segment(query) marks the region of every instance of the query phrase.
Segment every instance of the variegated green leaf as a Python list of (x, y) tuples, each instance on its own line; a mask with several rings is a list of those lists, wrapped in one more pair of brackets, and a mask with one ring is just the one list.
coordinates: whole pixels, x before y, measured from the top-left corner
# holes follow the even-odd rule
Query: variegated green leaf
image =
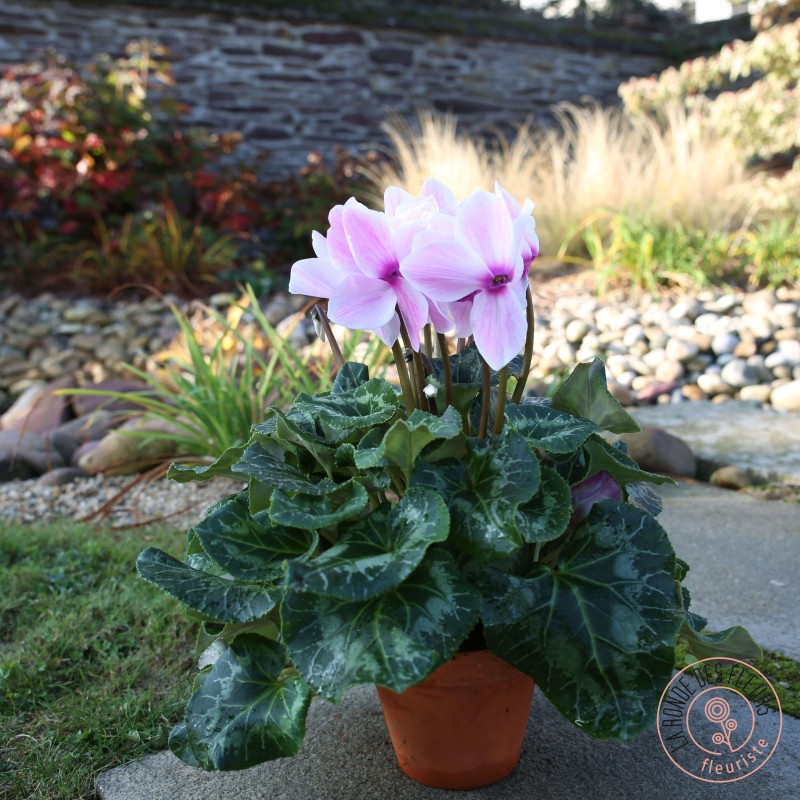
[(331, 395), (344, 394), (355, 389), (369, 381), (369, 370), (367, 365), (359, 362), (346, 362), (338, 371), (331, 390)]
[(380, 379), (372, 379), (349, 391), (336, 394), (311, 396), (302, 392), (295, 401), (295, 408), (299, 411), (307, 414), (332, 428), (343, 430), (364, 429), (389, 421), (399, 411), (401, 399), (391, 385)]
[(369, 501), (369, 494), (359, 481), (351, 480), (337, 486), (336, 491), (323, 496), (304, 494), (290, 495), (280, 490), (275, 490), (270, 504), (269, 515), (273, 522), (290, 527), (311, 530), (330, 527), (357, 516), (365, 509)]
[(518, 527), (525, 541), (530, 543), (551, 541), (561, 535), (565, 530), (569, 522), (572, 510), (571, 493), (569, 485), (553, 468), (541, 466), (541, 481), (539, 490), (533, 498), (518, 509), (516, 519)]
[(168, 478), (179, 483), (185, 483), (193, 481), (205, 481), (220, 476), (241, 479), (233, 472), (232, 467), (237, 464), (245, 449), (245, 445), (228, 448), (213, 464), (202, 466), (191, 466), (175, 464), (170, 465), (167, 475)]
[(363, 601), (349, 601), (307, 592), (288, 592), (283, 607), (283, 634), (291, 658), (302, 676), (327, 699), (337, 701), (347, 689), (358, 684), (376, 684), (401, 692), (420, 681), (453, 656), (459, 645), (475, 625), (480, 607), (480, 594), (465, 581), (449, 554), (438, 549), (429, 551), (421, 565), (397, 588)]
[(252, 517), (248, 511), (246, 492), (218, 504), (193, 530), (205, 552), (218, 565), (235, 578), (254, 581), (263, 581), (281, 577), (283, 561), (306, 558), (316, 546), (318, 539), (316, 534), (306, 530), (293, 530), (274, 524), (264, 511)]
[(189, 700), (185, 714), (188, 744), (199, 766), (207, 770), (233, 770), (244, 769), (272, 759), (295, 755), (301, 747), (305, 733), (305, 721), (311, 698), (310, 687), (299, 676), (282, 676), (286, 658), (283, 648), (277, 643), (252, 634), (243, 634), (236, 637), (214, 664), (205, 680)]
[(409, 485), (432, 489), (443, 497), (451, 513), (451, 540), (476, 559), (488, 560), (507, 557), (521, 546), (523, 538), (514, 520), (518, 507), (532, 498), (539, 489), (540, 475), (539, 463), (522, 437), (509, 430), (487, 442), (476, 440), (470, 441), (470, 454), (466, 463), (441, 461), (432, 466), (423, 460), (419, 461), (411, 477)]
[(423, 489), (411, 489), (389, 513), (377, 510), (365, 518), (345, 527), (340, 527), (340, 537), (338, 543), (312, 560), (305, 562), (297, 561), (290, 563), (287, 584), (290, 589), (312, 592), (350, 600), (360, 600), (375, 596), (396, 587), (420, 564), (430, 544), (446, 540), (449, 529), (449, 514), (443, 501), (433, 492)]
[(400, 468), (406, 475), (410, 473), (420, 453), (427, 445), (436, 440), (446, 440), (457, 437), (462, 432), (462, 419), (454, 408), (448, 407), (441, 417), (419, 410), (414, 410), (408, 418), (396, 421), (386, 432), (381, 441), (376, 447), (367, 449), (360, 444), (355, 456), (357, 466), (363, 468), (376, 466), (383, 463), (383, 459)]
[(147, 548), (137, 559), (137, 569), (142, 578), (163, 590), (191, 609), (205, 616), (221, 622), (249, 622), (263, 617), (273, 609), (280, 597), (280, 589), (228, 579), (196, 570), (156, 548)]
[(594, 505), (587, 519), (561, 551), (554, 567), (538, 564), (522, 578), (497, 572), (485, 577), (483, 621), (489, 649), (531, 677), (566, 718), (596, 737), (630, 739), (652, 723), (661, 692), (673, 673), (675, 638), (684, 616), (674, 588), (675, 557), (666, 533), (653, 518), (635, 507), (607, 499)]
[(312, 480), (303, 470), (286, 462), (283, 453), (277, 455), (266, 448), (259, 442), (254, 442), (247, 447), (238, 463), (232, 467), (232, 472), (242, 480), (248, 478), (257, 480), (259, 483), (288, 492), (299, 492), (316, 495), (328, 494), (337, 489), (336, 484), (328, 480)]
[(509, 405), (506, 409), (507, 427), (523, 436), (531, 447), (548, 452), (562, 454), (571, 453), (583, 444), (592, 433), (603, 429), (592, 422), (555, 409), (541, 403), (527, 403), (520, 405)]

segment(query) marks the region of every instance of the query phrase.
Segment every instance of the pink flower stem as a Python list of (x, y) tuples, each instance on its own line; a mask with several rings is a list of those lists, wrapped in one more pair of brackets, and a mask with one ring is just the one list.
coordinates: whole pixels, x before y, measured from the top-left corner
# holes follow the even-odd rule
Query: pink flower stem
[(441, 333), (437, 335), (442, 362), (444, 377), (446, 406), (451, 406), (453, 402), (453, 386), (451, 366), (448, 344), (446, 336)]
[(483, 369), (482, 394), (482, 400), (481, 413), (478, 434), (479, 439), (485, 439), (487, 434), (488, 426), (489, 411), (491, 387), (490, 382), (491, 375), (489, 365), (481, 358)]
[(534, 310), (532, 293), (529, 285), (526, 293), (527, 303), (527, 333), (522, 366), (519, 378), (515, 387), (512, 397), (512, 402), (517, 403), (521, 401), (527, 382), (529, 376), (532, 359), (534, 342)]
[(466, 339), (464, 338), (458, 338), (457, 341), (457, 345), (456, 350), (457, 354), (460, 354), (464, 349), (466, 345)]
[(392, 352), (397, 370), (403, 396), (406, 407), (409, 414), (416, 408), (416, 402), (407, 367), (399, 341), (395, 341), (392, 346)]
[(400, 317), (400, 328), (402, 337), (406, 347), (412, 351), (413, 357), (413, 375), (415, 383), (415, 395), (417, 402), (417, 407), (424, 411), (424, 396), (423, 392), (425, 385), (425, 373), (420, 354), (412, 349), (409, 334), (405, 322), (397, 309)]
[(337, 341), (334, 336), (326, 314), (318, 302), (313, 308), (313, 312), (326, 337), (337, 365), (341, 368), (344, 364), (345, 360)]
[(424, 328), (424, 333), (425, 353), (429, 359), (433, 357), (433, 341), (432, 328), (429, 322)]
[(508, 366), (504, 366), (500, 371), (499, 376), (498, 397), (492, 433), (498, 436), (502, 431), (504, 423), (504, 414), (507, 396), (508, 372)]

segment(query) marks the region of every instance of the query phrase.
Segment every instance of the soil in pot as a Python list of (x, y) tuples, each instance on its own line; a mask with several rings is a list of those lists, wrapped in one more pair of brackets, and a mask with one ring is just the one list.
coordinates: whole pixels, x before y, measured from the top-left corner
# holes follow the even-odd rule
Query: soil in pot
[(388, 729), (401, 769), (414, 780), (422, 784), (443, 789), (470, 789), (489, 785), (504, 778), (513, 771), (519, 760), (534, 689), (532, 680), (487, 650), (458, 654), (419, 684), (399, 694), (379, 686), (378, 691)]

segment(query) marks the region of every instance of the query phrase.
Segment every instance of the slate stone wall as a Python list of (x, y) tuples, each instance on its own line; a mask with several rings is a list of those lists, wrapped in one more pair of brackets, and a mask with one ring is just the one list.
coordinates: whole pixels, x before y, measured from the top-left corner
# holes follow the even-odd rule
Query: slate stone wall
[(191, 107), (189, 121), (218, 130), (239, 130), (245, 135), (245, 144), (237, 153), (246, 161), (265, 148), (273, 152), (265, 171), (277, 176), (302, 166), (310, 150), (328, 152), (337, 144), (352, 150), (366, 150), (382, 140), (381, 125), (390, 110), (412, 119), (418, 107), (455, 112), (466, 130), (480, 131), (494, 126), (506, 131), (529, 117), (546, 122), (551, 104), (590, 96), (604, 103), (615, 103), (617, 86), (629, 76), (653, 74), (668, 65), (665, 57), (653, 52), (630, 53), (584, 43), (524, 41), (339, 24), (327, 21), (265, 18), (198, 11), (180, 11), (67, 0), (0, 0), (0, 64), (30, 59), (49, 46), (74, 59), (87, 62), (100, 52), (121, 55), (127, 42), (144, 36), (170, 46), (180, 95)]

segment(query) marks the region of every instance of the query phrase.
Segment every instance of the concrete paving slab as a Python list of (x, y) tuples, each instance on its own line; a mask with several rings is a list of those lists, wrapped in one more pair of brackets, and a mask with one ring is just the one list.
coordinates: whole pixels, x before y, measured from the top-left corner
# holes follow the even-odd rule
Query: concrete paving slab
[(543, 696), (536, 693), (520, 764), (514, 773), (501, 783), (480, 790), (445, 792), (416, 784), (399, 771), (373, 687), (361, 687), (348, 693), (338, 707), (318, 700), (311, 707), (306, 744), (295, 759), (282, 759), (240, 772), (215, 774), (187, 767), (169, 753), (161, 753), (104, 773), (97, 781), (99, 800), (358, 800), (440, 800), (444, 798), (486, 800), (686, 800), (766, 800), (796, 797), (800, 783), (800, 721), (785, 717), (781, 739), (774, 755), (757, 773), (731, 784), (711, 785), (683, 774), (665, 755), (654, 728), (628, 744), (596, 741), (564, 720)]
[(659, 487), (664, 499), (664, 510), (659, 520), (669, 534), (677, 555), (689, 563), (691, 568), (685, 583), (691, 594), (693, 609), (707, 618), (712, 629), (720, 630), (735, 624), (743, 624), (760, 645), (800, 660), (800, 531), (800, 505), (775, 501), (758, 500), (737, 492), (705, 486), (682, 484), (680, 487)]
[(683, 403), (649, 406), (629, 410), (641, 425), (653, 425), (661, 427), (685, 440), (699, 457), (721, 464), (731, 464), (751, 471), (763, 479), (781, 481), (800, 485), (800, 414), (775, 411), (770, 407), (761, 407), (747, 401), (732, 401), (718, 405), (707, 401), (688, 401)]
[[(361, 687), (348, 693), (337, 707), (319, 700), (311, 706), (305, 747), (297, 758), (280, 760), (236, 773), (207, 773), (186, 766), (169, 753), (159, 753), (99, 775), (96, 787), (100, 800), (331, 800), (429, 800), (444, 797), (496, 800), (690, 800), (771, 800), (778, 797), (797, 797), (800, 790), (800, 720), (785, 716), (781, 742), (771, 760), (756, 774), (731, 784), (711, 785), (683, 774), (667, 759), (654, 728), (628, 744), (595, 741), (562, 718), (541, 693), (536, 693), (520, 765), (513, 775), (493, 787), (469, 792), (444, 793), (417, 785), (404, 776), (397, 766), (373, 687)], [(697, 611), (707, 616), (716, 630), (737, 623), (744, 624), (762, 645), (800, 659), (800, 635), (796, 624), (800, 604), (800, 505), (762, 501), (729, 491), (692, 485), (664, 489), (665, 510), (660, 520), (671, 536), (678, 554), (694, 566), (687, 581)]]

